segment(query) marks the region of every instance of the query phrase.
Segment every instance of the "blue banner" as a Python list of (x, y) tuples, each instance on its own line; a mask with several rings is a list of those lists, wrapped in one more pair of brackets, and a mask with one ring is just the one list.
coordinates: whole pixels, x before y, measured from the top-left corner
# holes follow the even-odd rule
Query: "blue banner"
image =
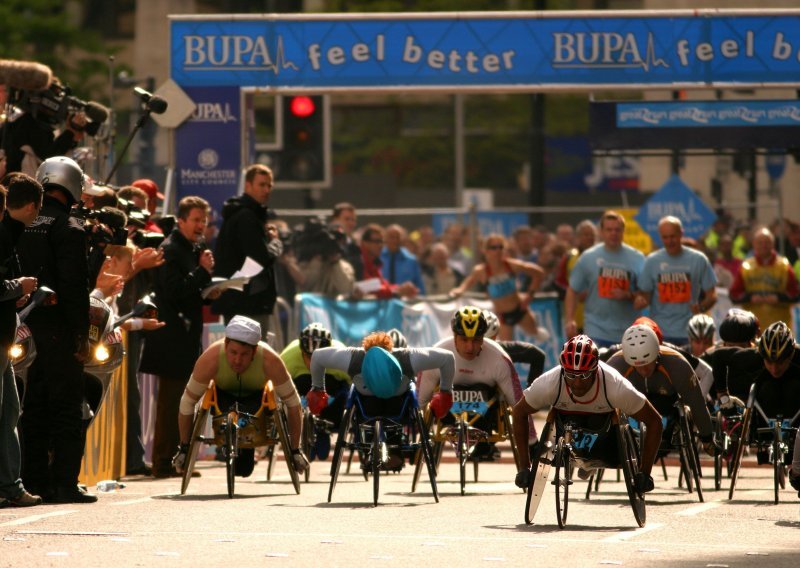
[(669, 215), (679, 218), (682, 223), (684, 236), (694, 239), (698, 239), (706, 233), (716, 218), (715, 214), (677, 175), (673, 175), (640, 209), (638, 214), (634, 217), (637, 222), (651, 237), (654, 243), (661, 243), (658, 231), (658, 223), (661, 218)]
[[(528, 216), (524, 213), (499, 213), (484, 211), (480, 211), (476, 213), (478, 224), (479, 234), (484, 235), (495, 233), (506, 236), (510, 236), (517, 227), (528, 225)], [(458, 222), (462, 222), (460, 215), (452, 214), (434, 214), (432, 217), (432, 226), (435, 234), (441, 235), (448, 226)]]
[(732, 102), (716, 101), (668, 102), (617, 103), (617, 128), (664, 128), (687, 127), (751, 127), (774, 126), (800, 126), (800, 101), (789, 100), (785, 101), (738, 101)]
[(236, 194), (238, 187), (241, 162), (240, 103), (240, 89), (236, 87), (193, 87), (184, 89), (197, 105), (194, 115), (175, 131), (177, 199), (194, 194), (206, 199), (217, 214), (221, 213), (224, 200)]
[(364, 336), (375, 330), (388, 330), (392, 328), (402, 329), (404, 303), (397, 299), (388, 300), (340, 301), (315, 294), (304, 293), (297, 296), (295, 302), (298, 312), (297, 322), (300, 329), (313, 322), (319, 322), (331, 331), (333, 337), (348, 346), (360, 346)]
[(422, 14), (374, 14), (353, 16), (328, 14), (278, 17), (171, 16), (171, 77), (182, 86), (217, 85), (323, 89), (334, 88), (359, 88), (500, 87), (521, 90), (608, 85), (731, 85), (800, 85), (800, 10), (764, 15), (727, 14), (703, 9), (642, 14), (638, 11), (590, 14), (561, 12)]

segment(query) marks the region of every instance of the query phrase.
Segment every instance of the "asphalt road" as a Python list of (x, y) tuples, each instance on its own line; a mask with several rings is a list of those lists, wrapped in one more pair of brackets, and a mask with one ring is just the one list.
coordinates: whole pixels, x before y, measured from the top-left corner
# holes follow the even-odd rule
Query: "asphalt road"
[(457, 465), (444, 462), (439, 477), (441, 501), (435, 504), (424, 476), (417, 494), (410, 494), (411, 471), (382, 476), (380, 506), (372, 507), (372, 484), (363, 480), (355, 465), (349, 476), (342, 471), (331, 505), (327, 503), (329, 462), (312, 464), (311, 482), (303, 484), (301, 495), (295, 495), (284, 462), (277, 463), (272, 481), (265, 482), (265, 463), (259, 463), (251, 478), (237, 480), (235, 499), (227, 498), (224, 466), (216, 462), (199, 462), (202, 477), (193, 479), (186, 496), (179, 496), (179, 480), (128, 479), (124, 489), (102, 494), (95, 505), (47, 505), (26, 509), (0, 509), (0, 566), (169, 566), (254, 565), (317, 566), (460, 562), (475, 565), (538, 563), (560, 566), (624, 565), (629, 566), (750, 566), (767, 562), (771, 568), (800, 565), (800, 502), (791, 488), (781, 491), (781, 504), (773, 505), (771, 470), (767, 467), (744, 467), (734, 502), (728, 501), (726, 491), (714, 491), (712, 472), (706, 468), (704, 504), (677, 486), (677, 467), (668, 467), (669, 481), (657, 476), (655, 491), (647, 496), (647, 525), (639, 530), (634, 521), (623, 483), (610, 478), (589, 501), (584, 500), (585, 481), (576, 480), (571, 495), (567, 529), (557, 528), (553, 489), (549, 487), (531, 527), (523, 523), (524, 494), (513, 486), (514, 466), (506, 462), (481, 465), (477, 484), (468, 476), (467, 495), (460, 496)]

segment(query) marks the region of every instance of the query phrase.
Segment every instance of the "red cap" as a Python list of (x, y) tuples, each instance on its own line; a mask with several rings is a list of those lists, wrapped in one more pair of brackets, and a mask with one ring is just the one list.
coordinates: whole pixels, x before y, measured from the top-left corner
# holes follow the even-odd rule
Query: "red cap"
[(141, 189), (147, 193), (149, 198), (153, 199), (157, 198), (163, 200), (164, 196), (159, 190), (158, 186), (155, 182), (149, 179), (141, 179), (134, 181), (131, 185), (140, 189)]
[(655, 333), (658, 338), (659, 344), (663, 343), (663, 335), (658, 325), (655, 321), (650, 318), (645, 316), (641, 316), (634, 321), (632, 325), (645, 325), (651, 328)]

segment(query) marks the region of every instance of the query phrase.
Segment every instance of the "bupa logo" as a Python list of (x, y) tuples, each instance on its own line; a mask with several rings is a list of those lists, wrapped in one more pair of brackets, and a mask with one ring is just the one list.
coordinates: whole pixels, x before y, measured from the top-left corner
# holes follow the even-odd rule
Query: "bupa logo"
[(485, 402), (484, 392), (479, 391), (471, 391), (453, 390), (453, 398), (454, 402), (463, 402), (467, 403), (478, 402)]
[(237, 122), (237, 118), (231, 110), (230, 103), (201, 102), (196, 104), (196, 109), (192, 116), (192, 120), (198, 122), (224, 123), (233, 122)]
[(622, 34), (614, 32), (559, 32), (553, 34), (553, 68), (625, 68), (640, 67), (647, 71), (652, 67), (662, 66), (668, 68), (669, 64), (663, 59), (656, 56), (653, 34), (649, 32), (645, 46), (640, 45), (635, 33)]

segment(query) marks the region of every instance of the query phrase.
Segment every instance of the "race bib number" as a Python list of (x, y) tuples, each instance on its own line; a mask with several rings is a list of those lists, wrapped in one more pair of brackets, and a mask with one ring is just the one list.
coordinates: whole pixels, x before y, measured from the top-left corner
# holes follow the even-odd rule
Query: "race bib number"
[(689, 281), (688, 274), (682, 273), (669, 273), (659, 275), (658, 290), (659, 301), (663, 303), (689, 303), (691, 300), (691, 282)]
[(597, 288), (599, 297), (610, 299), (614, 299), (614, 290), (617, 289), (627, 292), (630, 288), (630, 281), (627, 271), (622, 269), (608, 268), (602, 268), (598, 277)]
[(484, 393), (480, 391), (464, 390), (453, 390), (453, 404), (450, 410), (451, 413), (458, 414), (462, 412), (484, 415), (488, 411), (489, 405)]

